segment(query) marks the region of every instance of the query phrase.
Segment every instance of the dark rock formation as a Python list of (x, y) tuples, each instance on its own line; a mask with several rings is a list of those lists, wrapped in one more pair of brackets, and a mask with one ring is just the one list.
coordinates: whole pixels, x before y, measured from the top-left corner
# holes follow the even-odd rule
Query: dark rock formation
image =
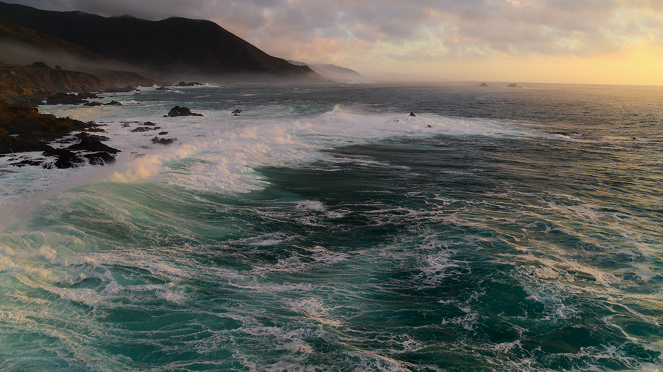
[(66, 149), (57, 149), (51, 148), (43, 152), (43, 156), (53, 156), (57, 158), (57, 159), (53, 165), (54, 166), (59, 169), (64, 169), (69, 168), (76, 167), (80, 165), (85, 162), (84, 158), (79, 156), (71, 151)]
[(83, 136), (80, 143), (72, 145), (67, 148), (69, 150), (80, 150), (94, 152), (106, 152), (112, 154), (116, 154), (120, 151), (116, 149), (101, 143), (99, 137), (95, 136), (87, 135), (89, 136)]
[(131, 130), (131, 132), (144, 132), (153, 130), (153, 128), (147, 127), (138, 127), (136, 128)]
[[(7, 154), (32, 151), (41, 151), (44, 156), (56, 157), (57, 159), (53, 164), (43, 163), (43, 161), (32, 160), (13, 163), (18, 166), (42, 164), (46, 167), (67, 168), (79, 166), (85, 163), (85, 157), (89, 160), (91, 164), (101, 164), (111, 162), (118, 150), (100, 142), (109, 138), (82, 132), (76, 135), (80, 142), (70, 146), (66, 149), (57, 149), (47, 145), (46, 141), (53, 141), (73, 131), (88, 130), (103, 130), (93, 123), (86, 123), (68, 118), (57, 118), (52, 115), (39, 114), (37, 109), (11, 105), (0, 101), (0, 154)], [(94, 152), (96, 154), (81, 155), (72, 151)]]
[(93, 106), (91, 107), (101, 106), (102, 104), (102, 103), (94, 101), (92, 102), (88, 102), (83, 104), (86, 106)]
[(184, 87), (198, 86), (202, 85), (204, 85), (198, 82), (191, 82), (187, 83), (183, 81), (182, 81), (178, 83), (177, 86)]
[(4, 136), (0, 134), (0, 154), (8, 154), (33, 151), (44, 151), (50, 147), (41, 139), (26, 135), (13, 136), (5, 135)]
[(514, 88), (520, 88), (517, 84), (511, 83), (513, 84), (508, 84), (507, 87)]
[(238, 114), (243, 112), (243, 111), (239, 109), (235, 109), (232, 113), (234, 114)]
[(48, 105), (65, 104), (69, 104), (74, 105), (85, 104), (89, 102), (85, 98), (100, 98), (93, 94), (82, 93), (76, 94), (56, 93), (46, 98), (46, 102)]
[(189, 108), (185, 107), (182, 107), (176, 106), (170, 110), (168, 114), (169, 117), (188, 116), (203, 116), (202, 114), (192, 113)]
[(157, 91), (170, 91), (170, 89), (165, 87), (166, 86), (162, 86), (155, 89)]
[(122, 103), (121, 103), (117, 101), (113, 100), (110, 102), (103, 105), (110, 106), (122, 106)]
[(161, 131), (163, 132), (159, 132), (159, 135), (166, 135), (169, 133), (166, 131)]
[(478, 86), (483, 87), (488, 87), (490, 86), (486, 83), (482, 83)]
[(154, 144), (169, 145), (173, 143), (173, 142), (177, 140), (176, 138), (168, 138), (170, 139), (163, 138), (159, 138), (155, 136), (152, 140), (153, 145)]
[(98, 153), (94, 153), (83, 155), (83, 157), (87, 158), (90, 164), (93, 165), (102, 165), (110, 163), (112, 163), (115, 161), (115, 157), (107, 152), (96, 152)]
[[(30, 108), (13, 105), (0, 101), (0, 141), (11, 135), (18, 135), (29, 136), (34, 139), (43, 140), (55, 140), (72, 131), (79, 131), (89, 129), (93, 124), (83, 122), (68, 118), (57, 118), (53, 115), (47, 114), (39, 114), (37, 108)], [(0, 153), (8, 153), (1, 151)]]
[(414, 112), (412, 112), (408, 115), (411, 117), (416, 117), (416, 113), (415, 115)]

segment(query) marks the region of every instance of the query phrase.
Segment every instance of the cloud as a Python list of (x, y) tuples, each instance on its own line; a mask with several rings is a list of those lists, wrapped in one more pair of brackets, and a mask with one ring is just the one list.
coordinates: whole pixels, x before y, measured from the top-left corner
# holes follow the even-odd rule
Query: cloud
[(445, 58), (450, 59), (487, 58), (498, 55), (522, 58), (536, 55), (585, 57), (614, 53), (645, 43), (652, 47), (663, 48), (663, 3), (659, 0), (346, 0), (117, 0), (13, 0), (13, 2), (51, 10), (79, 10), (108, 16), (130, 14), (138, 17), (156, 20), (174, 16), (209, 19), (273, 55), (293, 59), (324, 61), (359, 59), (371, 53), (378, 53), (385, 59)]

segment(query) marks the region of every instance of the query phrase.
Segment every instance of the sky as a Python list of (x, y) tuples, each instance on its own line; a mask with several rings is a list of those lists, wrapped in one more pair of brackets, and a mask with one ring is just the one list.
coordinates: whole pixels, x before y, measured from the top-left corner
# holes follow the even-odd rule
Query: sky
[(356, 70), (366, 77), (377, 80), (515, 82), (639, 85), (663, 85), (663, 0), (321, 0), (2, 0), (48, 10), (77, 10), (107, 16), (126, 15), (155, 20), (176, 16), (211, 20), (268, 53), (278, 57), (311, 63), (330, 63)]

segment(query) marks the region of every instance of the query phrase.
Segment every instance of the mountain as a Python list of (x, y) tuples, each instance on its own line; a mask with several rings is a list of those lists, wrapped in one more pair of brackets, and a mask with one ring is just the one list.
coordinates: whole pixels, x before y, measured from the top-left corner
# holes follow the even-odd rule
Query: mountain
[(107, 59), (118, 61), (161, 74), (175, 75), (180, 74), (218, 76), (248, 74), (269, 77), (323, 79), (307, 66), (295, 66), (283, 59), (271, 56), (211, 21), (190, 19), (174, 17), (159, 21), (151, 21), (128, 16), (116, 17), (106, 17), (80, 12), (62, 12), (46, 11), (15, 4), (0, 3), (0, 17), (18, 26), (32, 30), (40, 36), (44, 35), (61, 40)]
[(122, 62), (109, 60), (100, 55), (73, 44), (52, 36), (16, 24), (0, 17), (0, 60), (6, 64), (19, 65), (29, 65), (36, 61), (40, 61), (52, 66), (59, 66), (65, 70), (85, 72), (99, 76), (111, 86), (143, 85), (152, 85), (156, 83), (155, 79), (148, 78), (140, 74), (149, 74), (149, 72), (138, 69), (134, 66)]
[(312, 70), (321, 75), (327, 78), (335, 80), (352, 81), (363, 81), (367, 79), (356, 71), (351, 69), (339, 66), (332, 64), (310, 64), (303, 62), (299, 61), (289, 60), (290, 63), (295, 65), (302, 66), (309, 66)]
[(323, 65), (315, 64), (313, 65), (309, 65), (313, 70), (324, 76), (336, 79), (356, 81), (360, 81), (366, 79), (361, 74), (354, 70), (332, 64), (325, 64)]

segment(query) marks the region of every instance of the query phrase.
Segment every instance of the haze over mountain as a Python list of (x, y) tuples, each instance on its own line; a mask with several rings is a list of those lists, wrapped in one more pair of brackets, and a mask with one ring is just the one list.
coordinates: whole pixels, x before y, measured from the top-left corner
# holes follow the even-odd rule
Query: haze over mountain
[(289, 60), (289, 62), (295, 65), (302, 66), (309, 66), (312, 70), (321, 75), (328, 78), (336, 80), (355, 82), (366, 81), (367, 79), (357, 71), (347, 68), (339, 66), (332, 64), (310, 64), (305, 62)]
[(244, 75), (266, 78), (284, 78), (318, 80), (324, 79), (307, 66), (296, 66), (283, 59), (271, 56), (212, 22), (175, 17), (159, 21), (150, 21), (129, 16), (115, 17), (106, 17), (80, 12), (60, 12), (39, 10), (31, 7), (0, 2), (0, 31), (2, 42), (14, 49), (9, 53), (3, 48), (5, 55), (12, 54), (16, 59), (17, 44), (25, 48), (23, 54), (38, 53), (66, 55), (76, 61), (134, 71), (147, 71), (164, 76), (179, 76), (183, 75), (221, 77)]

